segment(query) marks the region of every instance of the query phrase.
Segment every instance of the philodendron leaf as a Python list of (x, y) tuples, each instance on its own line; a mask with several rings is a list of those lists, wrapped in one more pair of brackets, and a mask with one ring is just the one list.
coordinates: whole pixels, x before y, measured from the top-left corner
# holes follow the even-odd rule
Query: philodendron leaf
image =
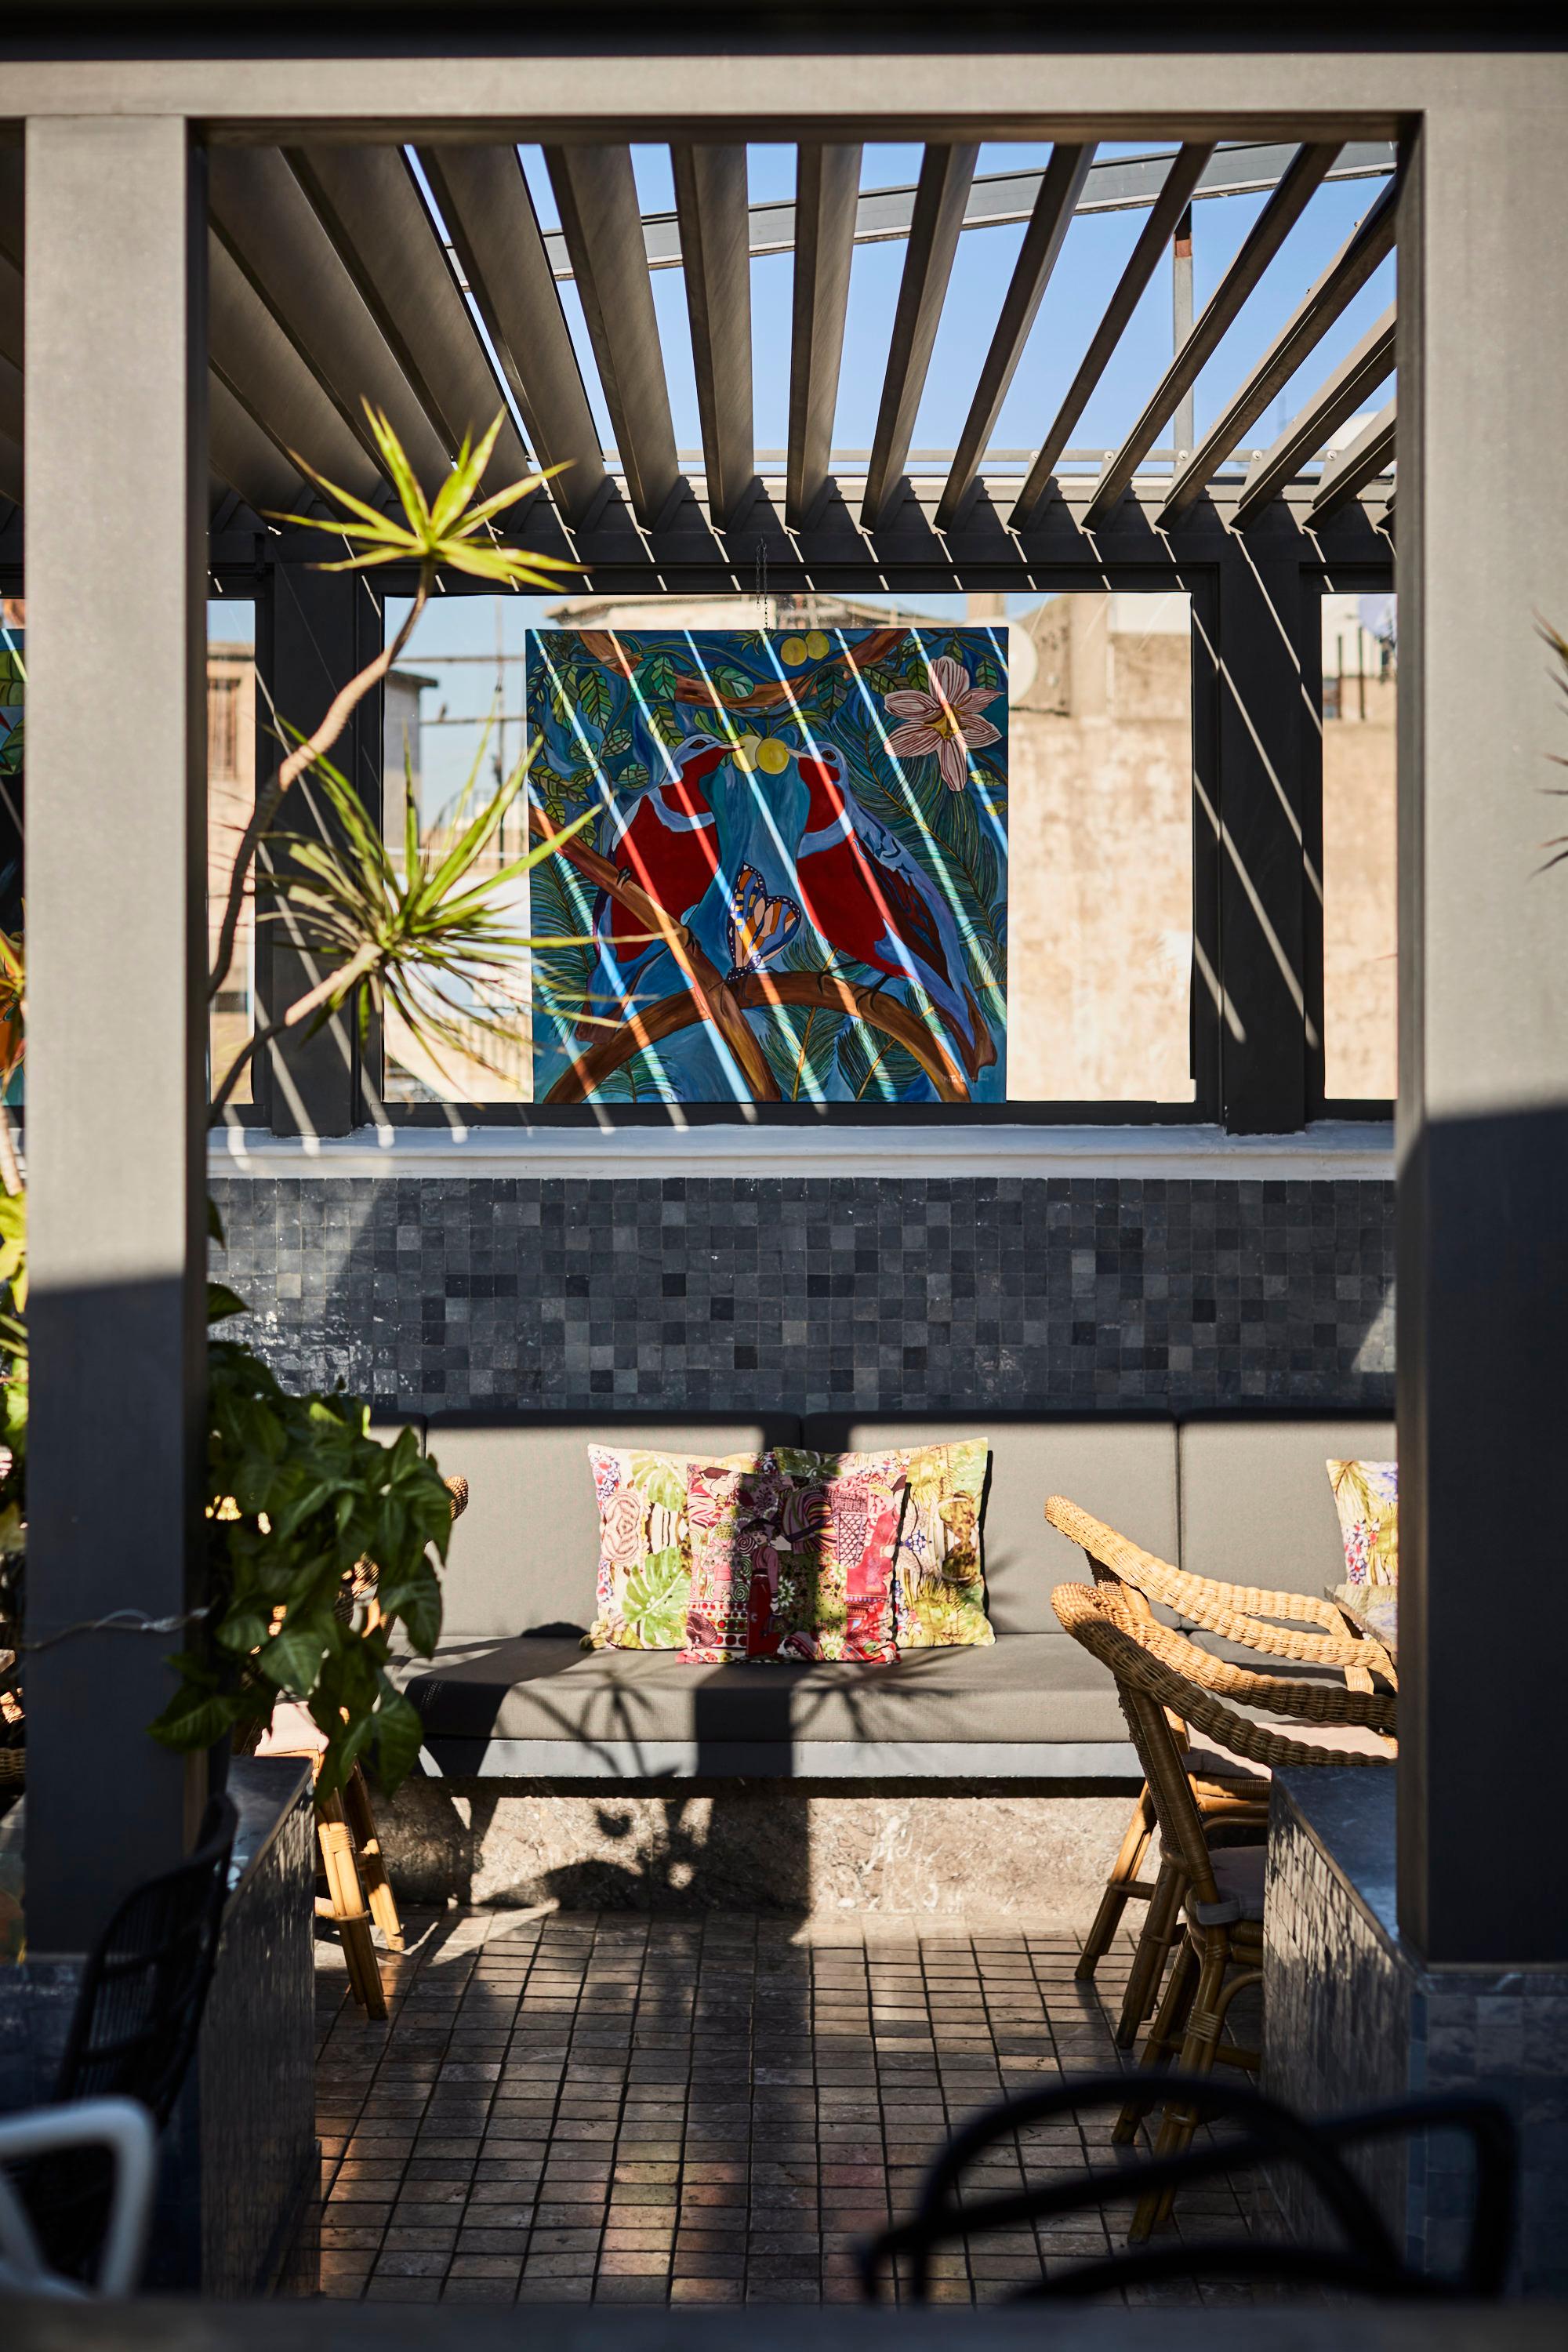
[(282, 1631), (261, 1646), (258, 1662), (268, 1679), (282, 1689), (306, 1693), (313, 1686), (328, 1639), (318, 1626), (291, 1626), (286, 1622)]

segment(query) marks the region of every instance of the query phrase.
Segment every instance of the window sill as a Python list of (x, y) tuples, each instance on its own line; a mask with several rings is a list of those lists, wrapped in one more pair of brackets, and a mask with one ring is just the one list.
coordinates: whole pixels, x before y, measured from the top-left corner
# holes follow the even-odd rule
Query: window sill
[(695, 1128), (675, 1135), (663, 1129), (530, 1131), (503, 1127), (364, 1129), (344, 1139), (280, 1138), (257, 1129), (222, 1129), (209, 1139), (209, 1173), (243, 1177), (517, 1178), (897, 1177), (905, 1179), (1059, 1176), (1245, 1181), (1392, 1181), (1394, 1171), (1393, 1129), (1389, 1122), (1322, 1121), (1296, 1135), (1236, 1138), (1214, 1127), (991, 1127), (969, 1130), (842, 1129), (820, 1135), (796, 1129)]

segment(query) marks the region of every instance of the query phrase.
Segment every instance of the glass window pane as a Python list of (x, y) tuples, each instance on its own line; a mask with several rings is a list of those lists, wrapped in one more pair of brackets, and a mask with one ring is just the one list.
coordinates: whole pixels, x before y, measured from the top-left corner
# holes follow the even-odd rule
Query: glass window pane
[(1392, 1099), (1397, 1092), (1396, 1005), (1396, 606), (1393, 595), (1331, 595), (1322, 601), (1322, 744), (1324, 1091), (1329, 1101)]
[(1193, 881), (1190, 607), (1185, 594), (1069, 593), (1055, 597), (1010, 622), (1011, 851), (1008, 1097), (1019, 1101), (1192, 1103), (1194, 1095), (1190, 1050)]
[[(454, 840), (466, 793), (471, 814), (517, 763), (524, 749), (522, 627), (534, 600), (479, 595), (440, 599), (428, 609), (403, 660), (387, 677), (384, 702), (384, 825), (395, 866), (404, 869), (406, 814), (411, 802), (426, 857), (439, 858)], [(415, 1035), (391, 1006), (385, 1026), (384, 1098), (387, 1103), (527, 1102), (532, 1098), (529, 957), (519, 950), (510, 955), (491, 993), (505, 1009), (503, 1021), (465, 1017), (463, 989), (445, 1012), (452, 1033), (438, 1042)], [(526, 813), (520, 800), (470, 873), (473, 884), (493, 876), (525, 848)], [(506, 885), (506, 928), (526, 937), (530, 925), (529, 877), (525, 875)], [(393, 598), (384, 617), (389, 637), (403, 625), (408, 604)]]
[[(208, 961), (216, 955), (236, 856), (255, 805), (256, 692), (255, 607), (250, 602), (211, 600), (207, 607)], [(208, 1016), (212, 1086), (215, 1092), (252, 1033), (254, 1006), (254, 901), (247, 885), (228, 967)], [(237, 1106), (254, 1101), (251, 1067), (247, 1064), (228, 1099)]]

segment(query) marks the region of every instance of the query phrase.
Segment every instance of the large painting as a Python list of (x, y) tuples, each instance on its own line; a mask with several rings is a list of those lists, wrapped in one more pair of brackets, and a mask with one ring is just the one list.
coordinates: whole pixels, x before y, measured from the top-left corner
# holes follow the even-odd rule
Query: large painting
[(560, 941), (536, 957), (533, 1042), (534, 1098), (560, 1103), (788, 1101), (814, 1106), (1005, 1099), (1006, 910), (1006, 700), (1003, 631), (898, 627), (801, 632), (532, 633), (528, 648), (529, 735), (540, 744), (529, 783), (536, 835), (592, 810), (596, 820), (533, 872), (531, 930)]

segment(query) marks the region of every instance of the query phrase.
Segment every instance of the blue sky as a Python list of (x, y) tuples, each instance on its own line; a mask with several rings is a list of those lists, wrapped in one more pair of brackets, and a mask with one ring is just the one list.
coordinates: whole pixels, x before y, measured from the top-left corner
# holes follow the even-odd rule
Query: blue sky
[[(1033, 448), (1051, 422), (1146, 216), (1141, 210), (1079, 216), (1072, 225), (992, 440), (996, 447)], [(1201, 436), (1374, 199), (1384, 183), (1364, 179), (1321, 186), (1197, 383), (1196, 423)], [(1024, 233), (1022, 225), (964, 232), (916, 427), (914, 447), (951, 448), (958, 436)], [(856, 248), (834, 446), (864, 449), (871, 441), (905, 249), (900, 242)], [(1170, 258), (1156, 272), (1072, 438), (1073, 447), (1110, 450), (1129, 430), (1173, 353)], [(437, 602), (426, 618), (407, 663), (437, 670), (441, 684), (426, 700), (426, 716), (482, 713), (491, 703), (497, 672), (489, 663), (440, 670), (440, 655), (492, 655), (498, 640), (496, 599), (455, 597)], [(786, 437), (793, 257), (786, 254), (754, 259), (752, 269), (755, 443), (759, 448), (782, 448)], [(1384, 263), (1247, 439), (1252, 446), (1270, 439), (1394, 297), (1394, 261)], [(651, 274), (679, 447), (698, 450), (700, 438), (682, 273), (665, 268)], [(1266, 200), (1258, 196), (1202, 200), (1194, 206), (1194, 303), (1200, 312)], [(454, 791), (478, 737), (473, 729), (453, 725), (426, 734), (426, 807)], [(795, 193), (795, 150), (754, 145), (748, 153), (752, 201), (785, 199)], [(862, 160), (862, 188), (911, 184), (919, 174), (919, 145), (868, 145)], [(632, 151), (643, 210), (674, 210), (668, 149), (651, 145)], [(560, 289), (604, 442), (613, 438), (574, 287)], [(499, 600), (501, 645), (521, 653), (524, 630), (542, 622), (547, 600), (519, 596)], [(982, 149), (980, 173), (1015, 171), (1043, 165), (1048, 145), (993, 145)], [(542, 226), (558, 226), (558, 214), (542, 152), (524, 147), (521, 159)], [(509, 668), (508, 709), (521, 708), (521, 667)], [(922, 598), (923, 610), (955, 614), (962, 599)]]

